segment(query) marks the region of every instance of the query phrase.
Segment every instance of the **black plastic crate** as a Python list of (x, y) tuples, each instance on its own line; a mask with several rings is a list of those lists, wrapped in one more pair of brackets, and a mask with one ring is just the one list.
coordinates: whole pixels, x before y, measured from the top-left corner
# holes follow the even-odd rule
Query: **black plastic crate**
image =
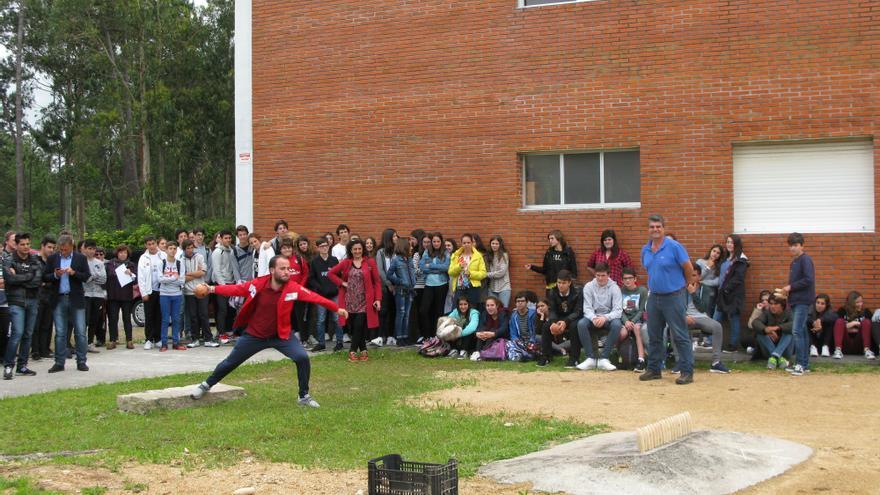
[(436, 464), (406, 461), (398, 454), (390, 454), (382, 457), (370, 460), (368, 464), (369, 495), (458, 495), (458, 476), (457, 463), (456, 459), (451, 459), (445, 464)]

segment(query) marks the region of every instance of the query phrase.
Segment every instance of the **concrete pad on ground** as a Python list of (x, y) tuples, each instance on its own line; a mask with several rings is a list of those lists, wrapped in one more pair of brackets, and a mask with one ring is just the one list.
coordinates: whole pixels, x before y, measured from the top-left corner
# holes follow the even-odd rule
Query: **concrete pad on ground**
[(241, 398), (245, 396), (245, 390), (240, 387), (227, 385), (220, 383), (211, 388), (210, 392), (206, 394), (199, 400), (193, 400), (190, 396), (198, 385), (152, 390), (138, 393), (126, 394), (117, 396), (117, 404), (120, 411), (140, 414), (144, 414), (156, 409), (178, 409), (199, 406)]
[[(65, 371), (51, 374), (46, 373), (53, 364), (53, 359), (43, 359), (37, 362), (32, 361), (27, 365), (37, 373), (36, 377), (15, 376), (13, 380), (0, 382), (0, 398), (28, 395), (61, 389), (81, 388), (103, 383), (111, 383), (153, 377), (192, 372), (210, 373), (229, 353), (234, 346), (227, 345), (216, 348), (199, 347), (182, 351), (169, 351), (162, 353), (156, 349), (146, 350), (139, 346), (134, 349), (117, 348), (113, 350), (100, 349), (100, 353), (90, 353), (87, 357), (87, 364), (91, 370), (84, 372), (77, 371), (75, 358), (66, 360)], [(288, 358), (272, 348), (261, 352), (249, 359), (246, 364), (282, 360)]]
[(491, 463), (481, 468), (479, 473), (502, 483), (532, 482), (534, 490), (582, 495), (617, 493), (637, 493), (645, 495), (697, 494), (704, 495), (718, 495), (732, 493), (776, 476), (809, 458), (812, 454), (812, 448), (786, 440), (734, 432), (703, 430), (694, 433), (676, 442), (643, 454), (638, 451), (635, 432), (617, 432), (590, 437), (512, 459)]

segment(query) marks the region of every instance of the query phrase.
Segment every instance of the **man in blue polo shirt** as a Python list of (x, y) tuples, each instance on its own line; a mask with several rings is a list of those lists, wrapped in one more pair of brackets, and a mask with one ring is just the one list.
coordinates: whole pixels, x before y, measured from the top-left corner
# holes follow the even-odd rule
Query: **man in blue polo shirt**
[(663, 350), (663, 329), (668, 325), (673, 342), (678, 351), (680, 375), (676, 380), (676, 384), (688, 384), (693, 382), (693, 352), (687, 328), (686, 319), (687, 298), (686, 281), (690, 279), (693, 268), (686, 250), (679, 242), (665, 235), (665, 219), (660, 215), (652, 215), (648, 220), (650, 240), (641, 250), (641, 261), (648, 274), (648, 287), (650, 291), (647, 304), (649, 343), (647, 371), (638, 378), (643, 381), (661, 379), (661, 365), (665, 354)]

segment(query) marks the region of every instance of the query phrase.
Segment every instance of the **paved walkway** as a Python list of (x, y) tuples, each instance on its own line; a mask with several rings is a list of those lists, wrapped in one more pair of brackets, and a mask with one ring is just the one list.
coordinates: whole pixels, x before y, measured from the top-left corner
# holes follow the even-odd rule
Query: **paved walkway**
[[(190, 372), (210, 372), (234, 347), (230, 345), (213, 348), (201, 347), (184, 351), (169, 351), (162, 353), (156, 349), (144, 350), (142, 346), (136, 346), (133, 350), (125, 349), (124, 345), (113, 350), (100, 349), (99, 354), (89, 353), (86, 361), (90, 369), (88, 372), (77, 371), (75, 358), (66, 361), (65, 371), (52, 374), (46, 373), (53, 363), (53, 359), (43, 359), (36, 362), (32, 361), (27, 365), (37, 373), (35, 377), (16, 376), (10, 381), (0, 380), (0, 398), (27, 395), (61, 389), (86, 387), (101, 383), (108, 383)], [(272, 361), (287, 359), (279, 352), (273, 349), (263, 351), (251, 358), (248, 363)]]

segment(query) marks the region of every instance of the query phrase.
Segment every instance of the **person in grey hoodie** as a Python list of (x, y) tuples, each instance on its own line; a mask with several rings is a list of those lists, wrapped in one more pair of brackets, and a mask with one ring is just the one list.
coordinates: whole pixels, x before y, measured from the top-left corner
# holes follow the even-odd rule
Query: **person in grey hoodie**
[(104, 307), (107, 296), (104, 286), (107, 280), (104, 255), (96, 256), (97, 250), (96, 240), (88, 239), (83, 242), (83, 252), (86, 256), (90, 271), (90, 277), (83, 285), (86, 301), (86, 315), (88, 342), (88, 352), (99, 352), (93, 347), (103, 347), (105, 343), (106, 333), (104, 326)]
[[(606, 371), (613, 371), (617, 369), (608, 359), (612, 350), (616, 347), (622, 325), (621, 319), (622, 313), (622, 294), (620, 289), (614, 281), (610, 279), (608, 264), (600, 263), (594, 268), (595, 278), (583, 288), (583, 317), (578, 323), (578, 332), (581, 343), (587, 354), (587, 360), (577, 365), (577, 369), (586, 370), (597, 368)], [(600, 359), (596, 361), (590, 332), (607, 331), (608, 335)], [(580, 356), (574, 356), (575, 360)]]
[[(226, 285), (235, 284), (241, 281), (237, 263), (232, 248), (232, 233), (228, 230), (222, 230), (220, 234), (220, 240), (211, 255), (212, 282), (216, 285)], [(231, 331), (228, 320), (227, 314), (229, 310), (229, 297), (218, 295), (216, 297), (216, 322), (219, 339), (228, 338)]]

